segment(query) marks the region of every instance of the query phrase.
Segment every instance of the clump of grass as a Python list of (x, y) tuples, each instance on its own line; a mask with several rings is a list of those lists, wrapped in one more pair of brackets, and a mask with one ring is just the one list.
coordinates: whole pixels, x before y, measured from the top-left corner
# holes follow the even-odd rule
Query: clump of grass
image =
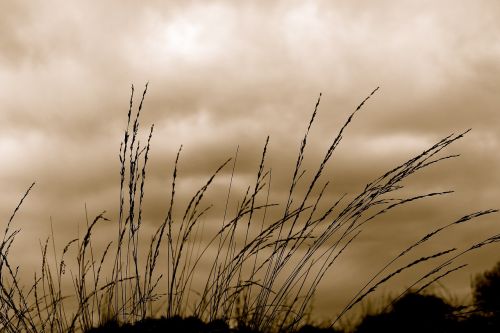
[[(447, 136), (419, 154), (368, 183), (363, 190), (351, 199), (343, 196), (329, 203), (325, 195), (330, 185), (323, 177), (325, 168), (333, 158), (351, 121), (379, 88), (373, 90), (353, 111), (332, 140), (323, 157), (309, 177), (304, 167), (309, 135), (319, 109), (321, 94), (318, 98), (300, 145), (286, 200), (275, 202), (271, 196), (272, 172), (266, 163), (270, 139), (265, 140), (254, 182), (241, 193), (234, 194), (233, 184), (239, 151), (221, 164), (182, 209), (176, 199), (182, 147), (178, 150), (173, 168), (170, 196), (165, 217), (151, 235), (143, 236), (143, 206), (149, 154), (154, 126), (150, 127), (145, 145), (140, 142), (140, 117), (147, 90), (147, 84), (135, 113), (133, 85), (127, 116), (127, 125), (119, 151), (120, 173), (119, 210), (115, 240), (106, 244), (98, 251), (92, 236), (99, 223), (107, 221), (104, 211), (89, 222), (83, 238), (69, 241), (58, 258), (53, 242), (54, 265), (49, 264), (48, 239), (41, 244), (42, 264), (29, 289), (19, 285), (19, 267), (13, 267), (9, 259), (9, 252), (19, 231), (11, 229), (11, 222), (33, 185), (28, 189), (8, 221), (0, 247), (0, 326), (6, 332), (63, 332), (86, 331), (110, 321), (131, 324), (160, 313), (169, 318), (192, 315), (207, 322), (221, 320), (244, 329), (262, 332), (294, 331), (303, 324), (313, 297), (322, 279), (349, 247), (354, 245), (364, 226), (397, 207), (419, 200), (448, 194), (452, 191), (432, 192), (410, 197), (394, 198), (404, 186), (402, 181), (436, 163), (458, 156), (439, 154), (469, 131)], [(380, 286), (402, 272), (423, 264), (443, 260), (409, 287), (422, 289), (464, 266), (452, 266), (458, 257), (487, 245), (500, 241), (500, 235), (495, 235), (464, 250), (443, 249), (402, 264), (391, 271), (391, 267), (437, 234), (478, 217), (497, 212), (497, 210), (485, 210), (470, 214), (428, 233), (389, 262), (366, 283), (332, 322), (331, 326)], [(202, 232), (212, 206), (205, 203), (208, 192), (215, 180), (226, 169), (230, 169), (230, 180), (225, 200), (214, 203), (224, 206), (219, 228), (211, 235)], [(71, 268), (72, 293), (66, 294), (62, 287), (67, 267)], [(66, 258), (72, 247), (76, 253), (75, 261), (69, 265)], [(209, 263), (208, 273), (200, 268), (202, 263)], [(236, 197), (239, 203), (233, 208), (229, 203)], [(150, 238), (143, 247), (145, 237)]]

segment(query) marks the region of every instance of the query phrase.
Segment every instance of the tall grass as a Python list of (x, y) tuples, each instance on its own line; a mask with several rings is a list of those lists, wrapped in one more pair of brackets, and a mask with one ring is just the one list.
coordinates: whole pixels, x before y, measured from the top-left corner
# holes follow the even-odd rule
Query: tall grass
[[(147, 84), (135, 112), (133, 85), (127, 116), (127, 125), (119, 150), (120, 172), (119, 210), (118, 221), (107, 221), (105, 211), (89, 221), (83, 237), (67, 242), (61, 253), (57, 254), (53, 235), (41, 244), (41, 265), (29, 287), (20, 284), (20, 269), (12, 263), (9, 253), (20, 230), (12, 228), (12, 221), (34, 184), (29, 187), (6, 224), (0, 247), (0, 328), (7, 332), (65, 332), (84, 331), (108, 321), (134, 322), (159, 314), (167, 317), (193, 315), (207, 321), (218, 319), (235, 322), (238, 326), (265, 332), (292, 331), (302, 324), (318, 287), (327, 272), (333, 269), (345, 250), (354, 245), (364, 226), (397, 207), (419, 200), (448, 194), (452, 191), (432, 192), (398, 199), (404, 180), (437, 163), (458, 156), (441, 154), (446, 148), (464, 136), (468, 131), (444, 137), (426, 150), (371, 181), (352, 200), (344, 196), (332, 201), (325, 196), (331, 184), (322, 177), (351, 122), (378, 89), (373, 91), (359, 104), (341, 127), (312, 173), (306, 172), (304, 165), (309, 135), (319, 110), (321, 94), (318, 98), (299, 148), (285, 202), (271, 196), (272, 170), (266, 165), (269, 137), (265, 140), (253, 183), (239, 194), (233, 186), (239, 151), (222, 163), (186, 203), (178, 203), (176, 194), (182, 148), (178, 150), (173, 168), (170, 195), (163, 221), (158, 222), (153, 234), (143, 234), (143, 207), (148, 161), (154, 126), (150, 127), (145, 144), (140, 141), (140, 118), (147, 90)], [(458, 225), (498, 210), (486, 210), (475, 212), (429, 232), (382, 267), (359, 291), (333, 321), (332, 325), (379, 287), (404, 271), (426, 263), (436, 262), (431, 270), (413, 282), (409, 288), (424, 288), (462, 267), (455, 265), (456, 259), (483, 246), (500, 241), (500, 235), (494, 235), (466, 249), (442, 249), (412, 261), (407, 256), (434, 236)], [(224, 211), (218, 218), (220, 225), (213, 234), (203, 232), (212, 205), (206, 203), (207, 193), (222, 172), (228, 172), (230, 176), (226, 197), (214, 202)], [(101, 223), (116, 223), (116, 237), (111, 243), (95, 245), (94, 233)], [(73, 291), (63, 288), (63, 280), (73, 282)], [(70, 252), (76, 254), (71, 262), (66, 258)], [(239, 203), (235, 208), (230, 203), (235, 200)], [(54, 249), (49, 250), (50, 238)], [(390, 268), (401, 261), (398, 268)]]

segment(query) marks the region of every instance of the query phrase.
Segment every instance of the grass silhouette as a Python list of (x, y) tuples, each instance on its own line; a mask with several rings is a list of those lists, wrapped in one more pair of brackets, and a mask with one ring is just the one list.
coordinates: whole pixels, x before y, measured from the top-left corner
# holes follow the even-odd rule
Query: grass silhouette
[[(447, 136), (417, 155), (369, 182), (362, 191), (351, 199), (343, 197), (328, 203), (325, 194), (330, 185), (322, 179), (326, 166), (332, 159), (346, 131), (356, 115), (378, 89), (374, 90), (358, 105), (339, 130), (311, 175), (305, 173), (304, 160), (310, 132), (320, 105), (321, 93), (316, 103), (299, 148), (286, 199), (280, 202), (271, 197), (272, 171), (266, 164), (269, 136), (265, 141), (253, 184), (247, 186), (243, 193), (234, 194), (233, 183), (238, 155), (223, 161), (188, 202), (179, 204), (176, 195), (182, 147), (178, 150), (173, 168), (170, 199), (165, 218), (157, 224), (152, 234), (144, 235), (143, 209), (148, 160), (154, 127), (150, 127), (145, 145), (139, 141), (140, 119), (147, 90), (147, 84), (135, 113), (133, 85), (127, 116), (127, 125), (119, 151), (120, 163), (119, 211), (115, 239), (102, 247), (96, 246), (93, 236), (100, 224), (107, 220), (105, 211), (90, 221), (82, 238), (70, 240), (58, 256), (54, 247), (51, 255), (49, 248), (51, 236), (41, 245), (42, 261), (31, 286), (26, 287), (20, 284), (20, 271), (8, 256), (19, 232), (11, 223), (33, 186), (29, 187), (6, 224), (0, 247), (0, 328), (6, 332), (63, 332), (90, 331), (95, 327), (102, 327), (100, 331), (146, 329), (144, 325), (170, 325), (186, 331), (228, 331), (230, 326), (241, 332), (285, 332), (318, 328), (304, 326), (311, 300), (326, 273), (332, 269), (345, 250), (354, 244), (364, 226), (397, 207), (422, 199), (445, 195), (452, 191), (435, 192), (409, 197), (397, 198), (405, 179), (439, 162), (459, 156), (440, 154), (449, 146), (464, 136), (468, 131)], [(416, 260), (407, 259), (408, 255), (435, 236), (455, 226), (498, 210), (485, 210), (472, 213), (427, 233), (395, 257), (366, 283), (324, 331), (334, 332), (332, 327), (352, 309), (379, 287), (400, 274), (424, 263), (436, 262), (431, 270), (422, 276), (394, 301), (401, 304), (415, 288), (421, 290), (464, 266), (455, 264), (458, 257), (500, 240), (500, 235), (494, 235), (464, 250), (452, 248), (430, 253)], [(216, 203), (225, 207), (218, 228), (212, 235), (201, 232), (212, 206), (205, 203), (207, 194), (217, 177), (229, 169), (230, 181), (226, 201)], [(230, 195), (239, 197), (236, 210), (229, 209)], [(63, 290), (63, 281), (70, 279), (74, 291)], [(201, 282), (201, 289), (193, 296), (193, 286)], [(160, 321), (151, 320), (159, 313), (165, 317)], [(201, 264), (208, 264), (208, 269), (202, 272)], [(67, 258), (70, 253), (76, 254), (71, 261)]]

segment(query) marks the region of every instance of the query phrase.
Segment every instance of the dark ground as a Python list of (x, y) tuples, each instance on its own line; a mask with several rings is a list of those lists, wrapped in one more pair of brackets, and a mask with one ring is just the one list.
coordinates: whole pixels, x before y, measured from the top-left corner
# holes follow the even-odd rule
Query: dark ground
[[(467, 306), (459, 305), (452, 305), (440, 297), (433, 295), (410, 293), (395, 301), (385, 309), (364, 316), (353, 332), (358, 333), (370, 333), (375, 332), (398, 333), (402, 332), (409, 333), (423, 332), (428, 333), (500, 333), (500, 262), (491, 270), (480, 274), (474, 279), (472, 296), (473, 304)], [(132, 324), (119, 325), (115, 322), (111, 322), (98, 328), (94, 328), (86, 333), (100, 333), (109, 332), (132, 333), (145, 332), (216, 333), (262, 333), (244, 328), (230, 329), (224, 321), (218, 320), (209, 323), (205, 323), (194, 317), (183, 318), (179, 317), (172, 318), (148, 319)], [(309, 325), (305, 325), (299, 329), (297, 333), (340, 333), (341, 331)]]

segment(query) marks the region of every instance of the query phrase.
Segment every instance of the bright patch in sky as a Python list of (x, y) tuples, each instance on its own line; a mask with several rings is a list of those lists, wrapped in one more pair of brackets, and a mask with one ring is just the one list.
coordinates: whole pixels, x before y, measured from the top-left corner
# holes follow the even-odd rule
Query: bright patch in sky
[(4, 160), (0, 169), (3, 175), (6, 174), (18, 172), (21, 166), (30, 165), (35, 158), (35, 157), (39, 157), (44, 154), (44, 150), (39, 148), (49, 144), (47, 139), (43, 137), (41, 133), (37, 132), (31, 133), (23, 133), (23, 135), (15, 136), (0, 136), (0, 156), (9, 157)]
[(393, 155), (401, 153), (404, 154), (408, 154), (409, 152), (418, 153), (431, 146), (433, 142), (432, 139), (425, 136), (418, 136), (410, 134), (395, 134), (393, 135), (386, 135), (377, 137), (363, 138), (359, 144), (367, 151), (377, 151), (380, 153), (385, 153)]
[(194, 6), (183, 10), (179, 15), (167, 18), (158, 18), (157, 28), (151, 42), (154, 54), (169, 58), (173, 57), (187, 61), (200, 61), (205, 62), (220, 54), (232, 33), (233, 12), (218, 6)]
[(164, 38), (166, 52), (167, 51), (172, 54), (176, 54), (182, 56), (192, 56), (203, 52), (203, 49), (201, 45), (201, 34), (202, 28), (199, 24), (182, 19), (179, 19), (168, 25), (165, 30), (165, 40)]

